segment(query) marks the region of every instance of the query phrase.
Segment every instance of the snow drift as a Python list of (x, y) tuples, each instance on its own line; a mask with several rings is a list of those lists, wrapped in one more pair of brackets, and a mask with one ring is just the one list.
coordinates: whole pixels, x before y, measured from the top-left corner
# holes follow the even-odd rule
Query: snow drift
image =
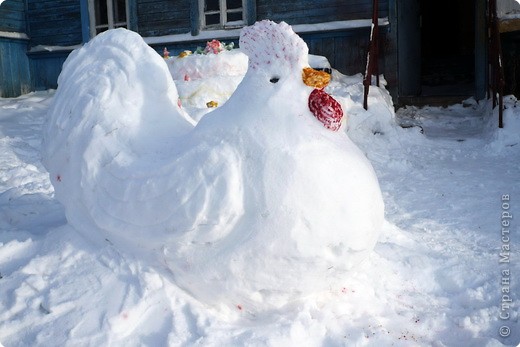
[(59, 79), (59, 86), (44, 129), (43, 161), (49, 172), (58, 200), (64, 205), (68, 222), (84, 236), (98, 243), (110, 242), (123, 252), (166, 266), (173, 274), (176, 283), (201, 301), (214, 305), (240, 305), (253, 312), (281, 306), (290, 300), (323, 290), (343, 279), (346, 272), (362, 260), (372, 249), (378, 237), (383, 220), (383, 204), (377, 179), (370, 163), (343, 131), (333, 132), (325, 128), (308, 110), (308, 98), (313, 89), (302, 83), (302, 69), (308, 67), (308, 48), (287, 24), (264, 21), (242, 30), (240, 45), (249, 58), (249, 69), (235, 92), (225, 104), (206, 116), (197, 124), (178, 107), (178, 95), (166, 63), (134, 33), (121, 29), (104, 32), (68, 58)]

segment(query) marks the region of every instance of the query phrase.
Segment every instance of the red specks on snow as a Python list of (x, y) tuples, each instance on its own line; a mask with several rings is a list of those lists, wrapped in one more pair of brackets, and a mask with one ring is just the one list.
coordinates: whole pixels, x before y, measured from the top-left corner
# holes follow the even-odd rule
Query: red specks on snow
[(241, 311), (242, 309), (243, 311), (243, 309), (242, 305), (239, 304), (235, 307), (237, 307), (237, 309)]
[(322, 90), (318, 89), (314, 89), (311, 93), (309, 97), (308, 105), (310, 110), (320, 122), (324, 124), (325, 127), (333, 131), (337, 131), (340, 127), (343, 116), (343, 111), (340, 104), (332, 97), (328, 94)]

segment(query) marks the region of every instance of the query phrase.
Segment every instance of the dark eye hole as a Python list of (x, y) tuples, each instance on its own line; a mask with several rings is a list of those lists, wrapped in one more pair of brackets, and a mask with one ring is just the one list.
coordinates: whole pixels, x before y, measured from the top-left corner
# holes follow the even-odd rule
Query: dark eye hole
[(279, 81), (279, 77), (274, 77), (270, 79), (270, 82), (273, 83), (277, 83)]

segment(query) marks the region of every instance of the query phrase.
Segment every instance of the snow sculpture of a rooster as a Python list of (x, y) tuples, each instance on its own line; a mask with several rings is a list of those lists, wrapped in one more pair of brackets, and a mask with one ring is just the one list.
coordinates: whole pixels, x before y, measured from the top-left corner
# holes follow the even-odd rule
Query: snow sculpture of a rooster
[(313, 89), (302, 82), (302, 70), (308, 67), (307, 46), (287, 24), (263, 21), (242, 30), (240, 46), (249, 57), (249, 70), (228, 102), (202, 119), (197, 125), (178, 107), (176, 89), (163, 59), (144, 43), (137, 34), (121, 29), (101, 34), (69, 57), (59, 78), (59, 87), (49, 113), (44, 136), (44, 162), (49, 171), (58, 200), (64, 205), (68, 222), (86, 237), (105, 244), (107, 239), (122, 251), (149, 258), (168, 267), (178, 285), (206, 303), (239, 306), (252, 311), (278, 307), (290, 300), (341, 284), (347, 271), (367, 255), (375, 244), (383, 219), (383, 204), (377, 179), (369, 162), (343, 131), (334, 132), (324, 127), (309, 110), (308, 100)]

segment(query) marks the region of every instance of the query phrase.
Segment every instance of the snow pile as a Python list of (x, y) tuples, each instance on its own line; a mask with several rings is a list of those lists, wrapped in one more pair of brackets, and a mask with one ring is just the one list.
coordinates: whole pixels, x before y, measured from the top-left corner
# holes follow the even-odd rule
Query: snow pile
[(243, 76), (247, 71), (248, 61), (247, 56), (239, 49), (234, 49), (230, 50), (224, 50), (218, 53), (198, 54), (191, 54), (169, 57), (166, 62), (174, 80), (192, 80), (207, 79), (215, 77)]
[(44, 135), (45, 145), (44, 162), (49, 171), (58, 199), (64, 206), (69, 223), (86, 237), (104, 245), (108, 240), (124, 253), (167, 266), (177, 284), (202, 301), (220, 307), (240, 306), (252, 313), (282, 306), (293, 300), (338, 286), (344, 281), (346, 273), (370, 253), (379, 235), (383, 220), (383, 204), (377, 179), (370, 163), (344, 132), (333, 132), (325, 128), (310, 112), (307, 102), (312, 89), (302, 82), (302, 70), (308, 66), (308, 48), (287, 24), (264, 21), (242, 30), (240, 45), (249, 58), (249, 68), (242, 82), (228, 101), (203, 119), (195, 126), (177, 105), (175, 87), (163, 59), (147, 46), (137, 34), (121, 29), (103, 33), (69, 57), (60, 76), (59, 89), (49, 113)]
[(166, 62), (177, 87), (182, 105), (189, 110), (192, 117), (198, 120), (205, 114), (210, 111), (206, 104), (211, 101), (217, 102), (219, 106), (225, 103), (233, 93), (241, 81), (247, 70), (247, 56), (239, 49), (234, 49), (229, 51), (225, 50), (217, 54), (192, 54), (181, 57), (177, 56), (166, 59)]
[(514, 95), (504, 96), (503, 127), (504, 128), (498, 128), (498, 107), (496, 107), (487, 125), (490, 142), (488, 145), (488, 149), (498, 152), (504, 152), (510, 150), (518, 150), (518, 146), (520, 146), (520, 104)]

